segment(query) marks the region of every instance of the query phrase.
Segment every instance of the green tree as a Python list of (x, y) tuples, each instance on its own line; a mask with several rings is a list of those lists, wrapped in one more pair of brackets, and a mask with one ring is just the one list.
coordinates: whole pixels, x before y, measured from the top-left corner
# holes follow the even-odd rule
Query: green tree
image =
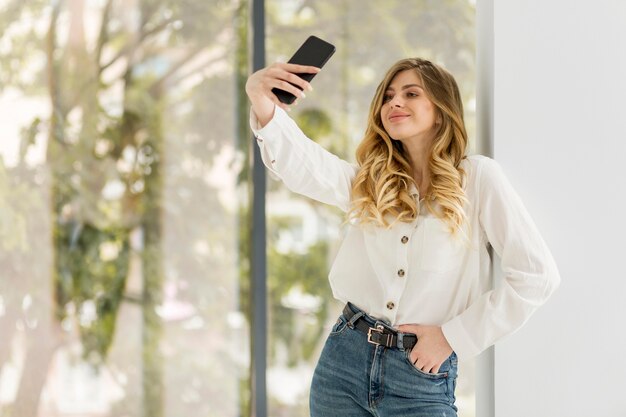
[[(250, 414), (248, 372), (243, 367), (236, 370), (241, 379), (240, 393), (233, 394), (212, 381), (230, 378), (213, 358), (236, 362), (228, 341), (237, 336), (223, 318), (225, 297), (235, 286), (240, 295), (240, 310), (249, 314), (249, 209), (245, 191), (249, 180), (250, 140), (245, 82), (248, 74), (248, 1), (151, 0), (88, 2), (84, 0), (8, 0), (0, 8), (0, 91), (8, 87), (49, 102), (49, 114), (35, 116), (24, 128), (18, 164), (10, 168), (0, 164), (0, 303), (6, 314), (0, 316), (0, 338), (11, 341), (22, 324), (28, 344), (17, 398), (5, 414), (23, 417), (35, 415), (53, 352), (68, 342), (67, 322), (80, 332), (84, 358), (97, 368), (107, 361), (120, 327), (119, 310), (126, 303), (141, 309), (141, 361), (129, 364), (125, 372), (140, 374), (141, 387), (128, 387), (127, 397), (114, 407), (113, 414), (131, 413), (129, 403), (140, 397), (144, 415), (221, 415), (209, 401), (194, 400), (166, 411), (163, 385), (168, 382), (168, 396), (213, 399), (238, 406), (244, 415)], [(365, 125), (364, 115), (377, 82), (391, 62), (408, 55), (421, 55), (445, 64), (458, 78), (465, 99), (473, 96), (474, 27), (472, 6), (464, 0), (403, 2), (399, 1), (267, 0), (269, 63), (279, 54), (286, 58), (312, 32), (335, 43), (338, 51), (314, 83), (316, 91), (292, 114), (308, 135), (338, 156), (350, 160)], [(292, 218), (274, 216), (269, 219), (270, 364), (277, 359), (280, 344), (289, 346), (288, 366), (311, 360), (323, 341), (323, 324), (329, 321), (330, 293), (326, 278), (334, 244), (323, 240), (312, 244), (306, 254), (276, 249), (280, 234), (298, 227)], [(211, 330), (195, 336), (181, 324), (166, 323), (156, 312), (164, 301), (164, 288), (174, 282), (179, 300), (194, 306), (194, 314)], [(205, 180), (210, 170), (222, 157), (230, 160), (225, 168), (239, 173), (236, 206), (225, 205), (218, 186)], [(297, 333), (298, 313), (281, 302), (294, 288), (323, 300), (319, 309), (308, 316), (305, 332)], [(321, 218), (336, 226), (342, 219), (342, 212), (298, 196)], [(43, 141), (48, 144), (45, 163), (29, 166), (26, 155)], [(305, 407), (291, 408), (273, 401), (275, 415), (306, 414)], [(135, 270), (141, 270), (140, 292), (131, 292), (130, 278)], [(9, 359), (10, 344), (0, 342), (0, 367)], [(269, 195), (283, 191), (280, 182), (270, 182)], [(166, 342), (173, 354), (165, 360), (160, 346)], [(95, 320), (84, 320), (89, 309), (95, 310)], [(169, 360), (176, 371), (164, 372)], [(232, 265), (239, 265), (239, 275), (232, 273)], [(114, 343), (130, 348), (123, 339)]]
[[(139, 303), (142, 313), (142, 388), (137, 394), (143, 399), (142, 414), (154, 417), (164, 414), (163, 361), (160, 345), (165, 328), (156, 308), (161, 305), (165, 275), (163, 261), (163, 213), (178, 209), (163, 196), (167, 157), (164, 137), (181, 131), (181, 126), (164, 126), (164, 120), (186, 100), (198, 106), (184, 116), (192, 124), (184, 127), (185, 139), (181, 141), (187, 161), (194, 160), (194, 147), (203, 149), (202, 155), (216, 156), (232, 135), (230, 126), (217, 126), (207, 135), (205, 117), (210, 110), (206, 103), (219, 105), (213, 94), (231, 94), (233, 88), (223, 88), (229, 73), (203, 76), (199, 85), (184, 87), (187, 81), (224, 63), (232, 67), (227, 41), (232, 38), (230, 24), (205, 24), (241, 18), (245, 11), (244, 2), (141, 0), (128, 5), (108, 0), (100, 5), (99, 30), (92, 35), (86, 19), (94, 17), (93, 6), (83, 0), (47, 1), (7, 1), (2, 11), (0, 40), (12, 46), (0, 55), (0, 88), (10, 86), (32, 96), (47, 97), (50, 104), (50, 116), (36, 118), (24, 133), (20, 165), (4, 177), (7, 212), (12, 213), (21, 235), (6, 227), (1, 243), (10, 249), (3, 262), (15, 270), (3, 268), (1, 286), (6, 313), (0, 321), (3, 339), (10, 341), (15, 322), (21, 320), (24, 297), (34, 297), (37, 312), (28, 311), (40, 321), (29, 334), (29, 346), (17, 398), (7, 413), (22, 417), (35, 416), (50, 360), (56, 349), (64, 344), (66, 335), (60, 324), (70, 319), (79, 327), (84, 358), (97, 367), (104, 362), (111, 347), (122, 301)], [(51, 218), (53, 245), (52, 257), (30, 281), (25, 272), (28, 256), (20, 256), (46, 246), (45, 233), (27, 233), (36, 223), (31, 216), (43, 214), (42, 218)], [(219, 207), (213, 188), (200, 179), (194, 185), (188, 172), (169, 170), (171, 182), (184, 182), (200, 208), (203, 199), (213, 200), (210, 207)], [(46, 164), (32, 169), (23, 158), (42, 136), (47, 138)], [(138, 259), (142, 274), (141, 293), (127, 293), (132, 258)], [(35, 177), (44, 172), (49, 201), (35, 201), (38, 194)], [(215, 226), (215, 236), (201, 236), (216, 242), (227, 232), (222, 225)], [(1, 343), (0, 366), (7, 360), (10, 343)], [(212, 260), (203, 258), (195, 267), (204, 274)], [(208, 300), (198, 300), (193, 289), (183, 296), (202, 305)], [(52, 264), (53, 286), (42, 285)], [(92, 305), (95, 310), (95, 320), (82, 320)], [(216, 312), (207, 307), (201, 314), (212, 318)], [(170, 259), (174, 266), (189, 259)], [(15, 204), (14, 198), (32, 195)], [(15, 280), (21, 282), (18, 288), (10, 286)], [(210, 159), (201, 162), (205, 166), (213, 164)], [(45, 237), (37, 243), (34, 236)], [(184, 225), (188, 233), (193, 225)], [(67, 40), (61, 33), (67, 29)]]

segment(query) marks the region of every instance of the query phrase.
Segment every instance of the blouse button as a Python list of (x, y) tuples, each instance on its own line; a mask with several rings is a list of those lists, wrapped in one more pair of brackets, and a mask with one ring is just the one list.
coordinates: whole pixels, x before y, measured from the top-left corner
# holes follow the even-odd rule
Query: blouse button
[(408, 242), (409, 238), (407, 236), (403, 236), (401, 239), (401, 241), (404, 245), (405, 244)]
[(397, 273), (399, 277), (404, 277), (405, 275), (405, 271), (403, 269), (399, 269)]
[(390, 310), (392, 310), (395, 306), (396, 305), (392, 302), (388, 302), (386, 305), (386, 307)]

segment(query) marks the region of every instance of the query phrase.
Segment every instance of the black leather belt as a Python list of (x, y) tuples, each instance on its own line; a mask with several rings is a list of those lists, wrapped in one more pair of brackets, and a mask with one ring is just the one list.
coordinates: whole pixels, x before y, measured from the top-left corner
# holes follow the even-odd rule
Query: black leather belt
[[(372, 326), (361, 315), (353, 324), (356, 329), (368, 335), (368, 342), (375, 345), (381, 345), (389, 348), (412, 349), (417, 342), (417, 338), (415, 334), (409, 333), (404, 333), (393, 330), (388, 327), (382, 325)], [(350, 321), (356, 314), (347, 303), (343, 310), (343, 314), (350, 326)]]

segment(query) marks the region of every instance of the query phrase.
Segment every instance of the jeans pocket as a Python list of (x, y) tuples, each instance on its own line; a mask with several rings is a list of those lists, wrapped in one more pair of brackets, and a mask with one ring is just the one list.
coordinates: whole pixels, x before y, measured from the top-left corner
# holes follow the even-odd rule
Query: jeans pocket
[(341, 333), (347, 328), (347, 324), (348, 322), (343, 315), (340, 315), (339, 317), (333, 326), (331, 330), (330, 335), (331, 336), (337, 335)]
[[(430, 379), (441, 379), (449, 377), (447, 371), (435, 373), (430, 373), (423, 371), (415, 366), (411, 361), (410, 354), (412, 350), (405, 350), (405, 359), (407, 363), (411, 368), (414, 372), (423, 377)], [(445, 362), (441, 365), (443, 366), (447, 363)]]

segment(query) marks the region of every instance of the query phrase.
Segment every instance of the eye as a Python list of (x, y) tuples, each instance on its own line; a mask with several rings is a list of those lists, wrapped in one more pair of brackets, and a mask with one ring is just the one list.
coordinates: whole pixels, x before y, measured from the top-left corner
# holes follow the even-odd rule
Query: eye
[(385, 94), (383, 97), (383, 103), (385, 103), (389, 101), (393, 98), (393, 95), (389, 94)]
[(407, 95), (409, 97), (417, 97), (420, 95), (416, 92), (408, 92)]

